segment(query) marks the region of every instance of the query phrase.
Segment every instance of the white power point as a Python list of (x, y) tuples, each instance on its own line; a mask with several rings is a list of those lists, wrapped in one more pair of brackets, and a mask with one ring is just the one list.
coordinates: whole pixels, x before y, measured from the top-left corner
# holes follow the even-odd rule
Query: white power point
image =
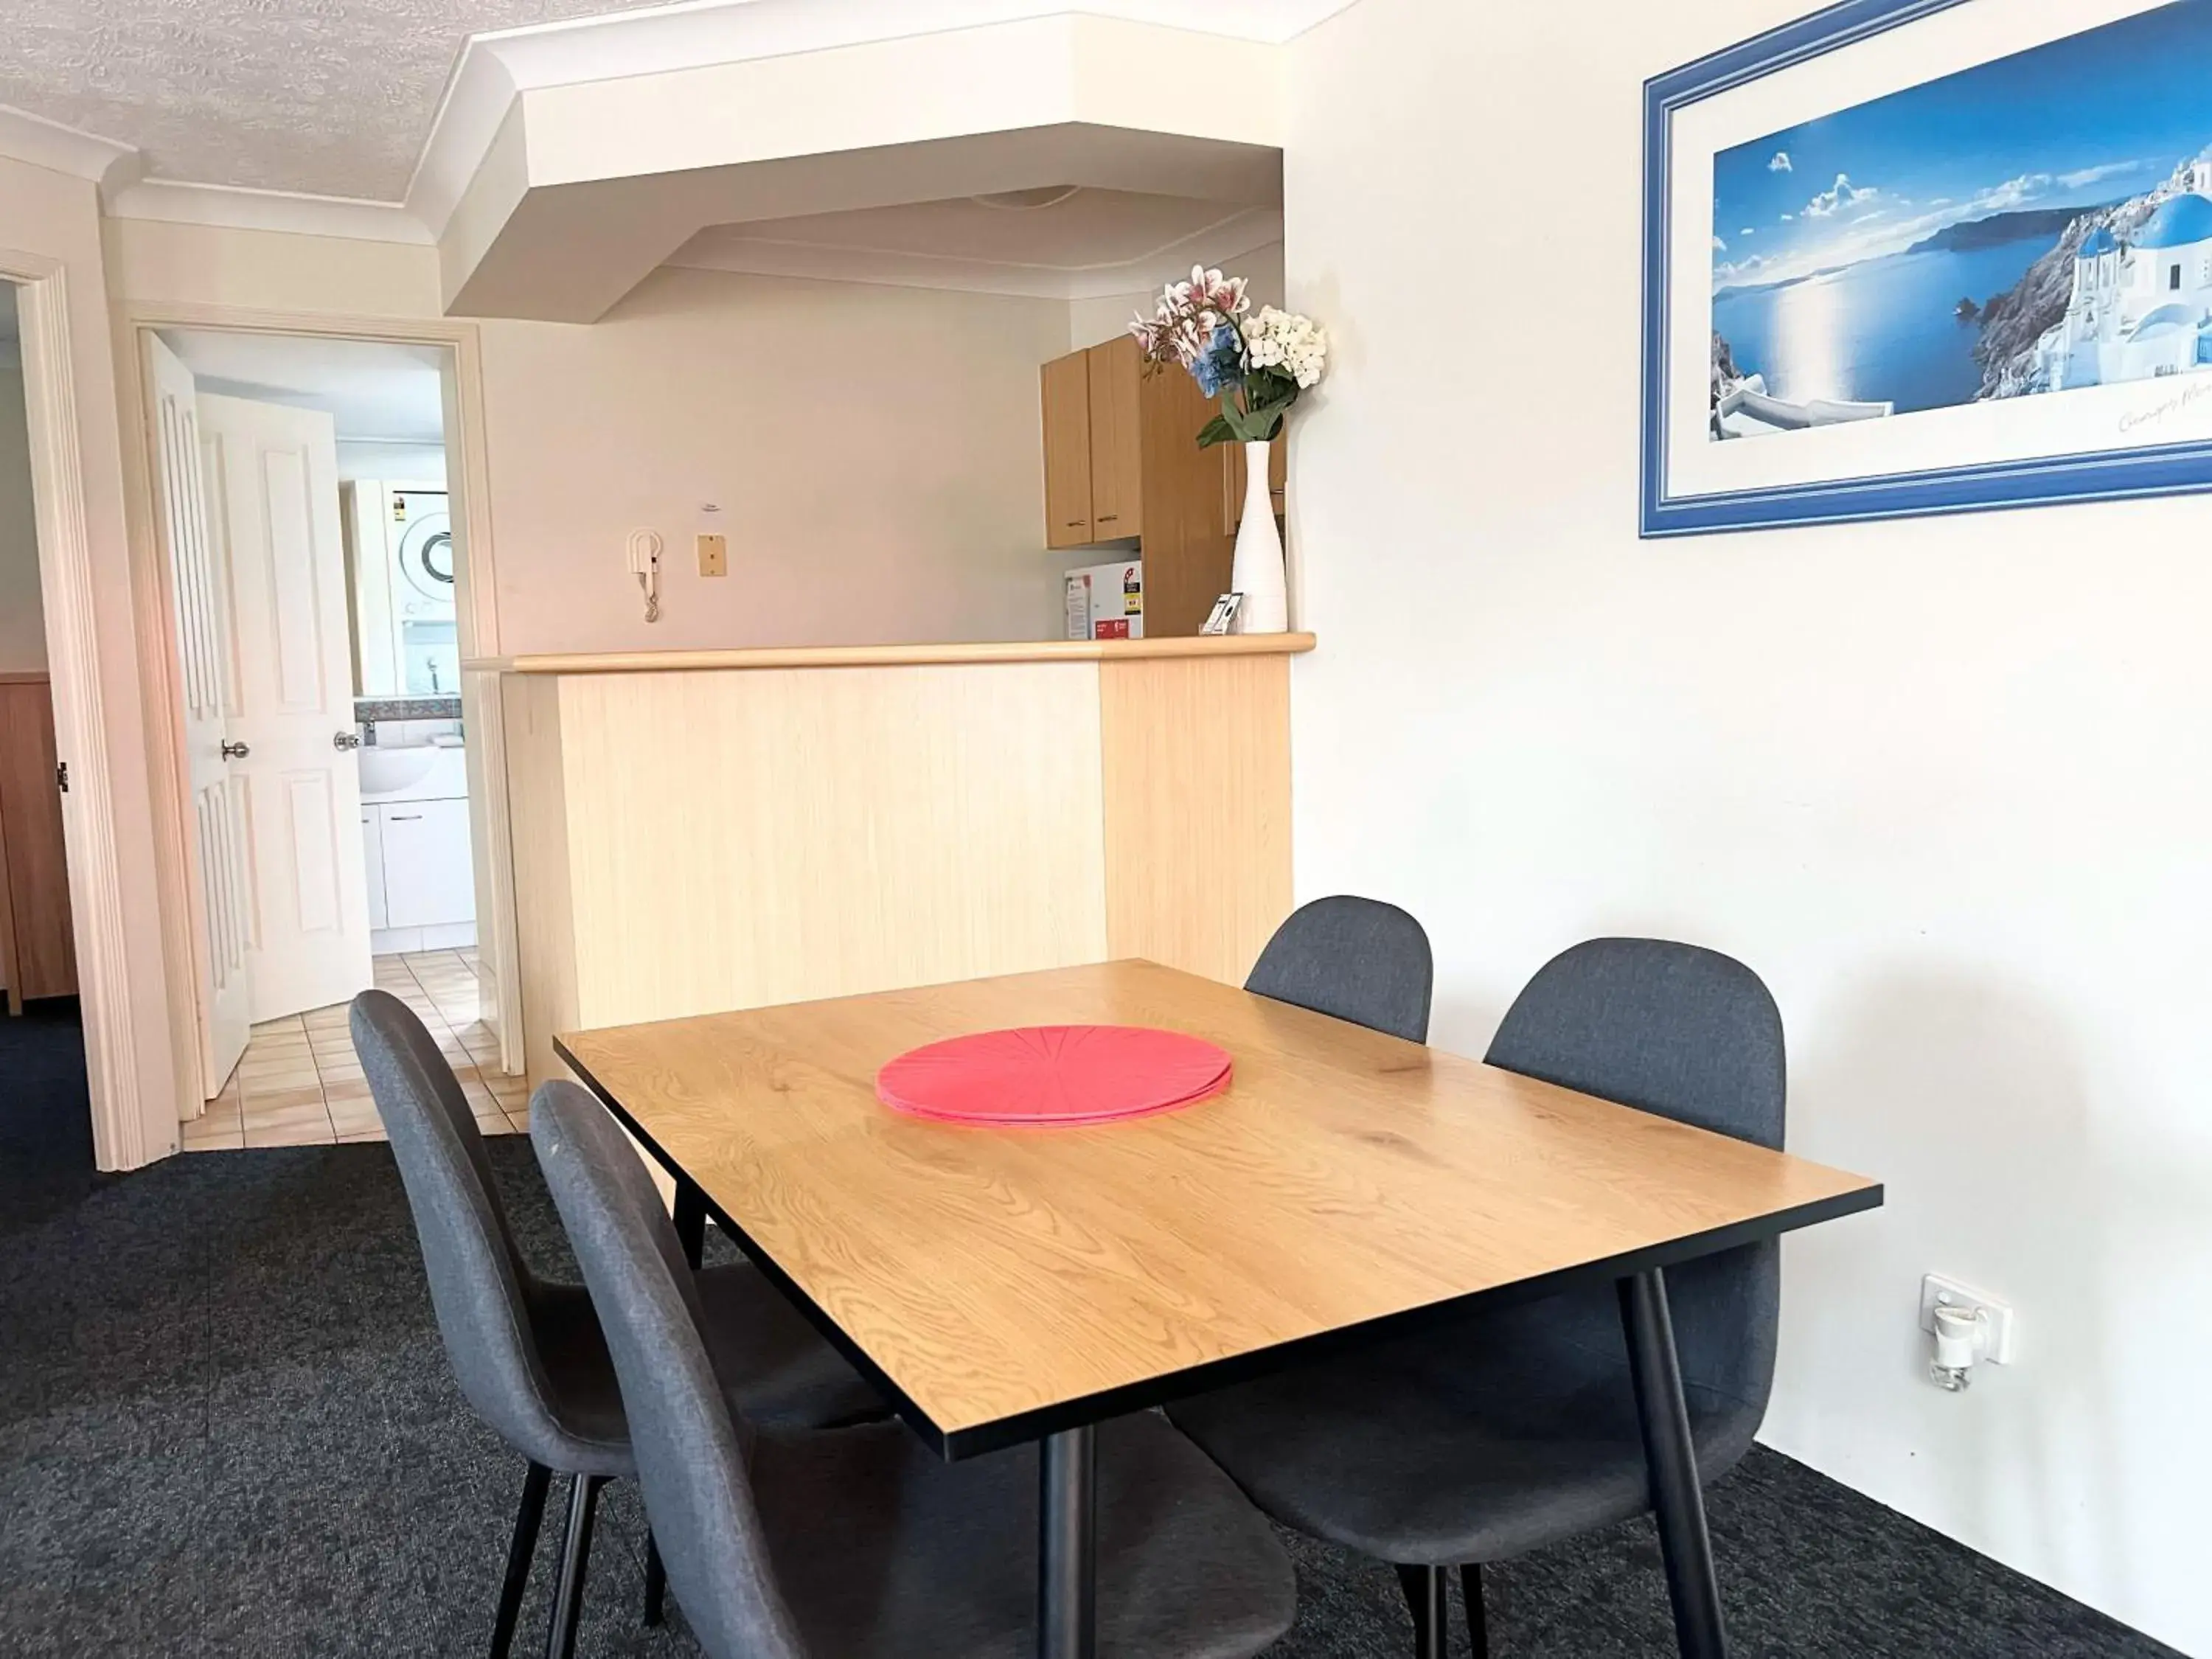
[(1931, 1273), (1923, 1279), (1918, 1320), (1921, 1329), (1933, 1335), (1936, 1331), (1936, 1311), (1939, 1307), (1954, 1307), (1980, 1315), (1986, 1334), (1986, 1344), (1979, 1358), (2001, 1364), (2012, 1363), (2014, 1353), (2014, 1315), (2011, 1306), (1958, 1280)]

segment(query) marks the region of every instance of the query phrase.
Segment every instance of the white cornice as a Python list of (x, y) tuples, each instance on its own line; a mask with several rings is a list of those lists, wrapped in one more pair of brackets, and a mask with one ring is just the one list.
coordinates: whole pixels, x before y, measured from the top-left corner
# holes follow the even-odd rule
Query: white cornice
[(395, 204), (158, 179), (144, 179), (116, 193), (107, 204), (111, 217), (260, 230), (381, 242), (428, 245), (435, 240), (428, 229), (404, 207)]
[(683, 0), (680, 3), (471, 36), (462, 46), (404, 204), (330, 198), (190, 181), (143, 179), (144, 156), (135, 147), (0, 105), (0, 155), (94, 180), (112, 216), (416, 244), (436, 241), (518, 97), (526, 90), (648, 74), (696, 64), (741, 62), (1054, 15), (1085, 15), (1146, 23), (1273, 45), (1296, 38), (1358, 0), (1214, 0), (1201, 9), (1181, 0)]
[(139, 151), (128, 144), (45, 118), (12, 106), (0, 106), (0, 156), (58, 171), (90, 180), (107, 191), (121, 187), (137, 178), (143, 165)]
[(14, 107), (0, 106), (0, 155), (94, 181), (109, 216), (428, 245), (435, 239), (399, 204), (143, 178), (143, 154), (131, 145), (52, 122)]
[(1220, 264), (1280, 240), (1284, 230), (1279, 209), (1241, 211), (1211, 227), (1134, 258), (1109, 264), (1075, 266), (983, 260), (967, 257), (806, 242), (735, 234), (721, 237), (708, 233), (665, 262), (679, 267), (749, 274), (1062, 300), (1097, 299), (1149, 290), (1187, 273), (1194, 259)]
[(679, 3), (479, 34), (465, 42), (406, 196), (406, 206), (440, 236), (515, 98), (526, 91), (659, 73), (703, 64), (740, 63), (1050, 16), (1085, 15), (1150, 24), (1269, 44), (1286, 43), (1358, 0), (1216, 0), (1200, 9), (1182, 0), (684, 0)]

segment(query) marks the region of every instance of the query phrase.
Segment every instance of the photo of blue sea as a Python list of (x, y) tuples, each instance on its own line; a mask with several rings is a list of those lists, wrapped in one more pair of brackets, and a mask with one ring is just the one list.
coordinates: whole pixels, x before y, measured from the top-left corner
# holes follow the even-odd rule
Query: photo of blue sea
[(1898, 253), (1863, 260), (1832, 273), (1782, 285), (1723, 290), (1713, 300), (1713, 329), (1729, 342), (1743, 373), (1763, 372), (1768, 391), (1781, 398), (1891, 401), (1899, 414), (1974, 401), (1981, 390), (1984, 373), (1973, 354), (1980, 331), (1955, 314), (1962, 297), (1981, 302), (2012, 287), (2052, 244), (2050, 235), (2037, 235), (1976, 251)]
[(1792, 126), (1714, 156), (1712, 436), (1725, 440), (2212, 368), (2212, 107), (2204, 67), (2212, 62), (2212, 0), (2172, 3)]

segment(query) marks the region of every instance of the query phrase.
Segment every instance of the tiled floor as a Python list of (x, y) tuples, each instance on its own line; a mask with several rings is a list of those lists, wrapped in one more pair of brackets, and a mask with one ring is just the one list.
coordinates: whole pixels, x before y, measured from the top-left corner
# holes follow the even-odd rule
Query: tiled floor
[[(349, 1035), (343, 1005), (256, 1025), (237, 1072), (203, 1116), (184, 1124), (182, 1145), (187, 1152), (383, 1139), (384, 1136)], [(499, 1072), (496, 1039), (479, 1018), (480, 981), (474, 950), (435, 951), (374, 958), (375, 984), (400, 998), (423, 1020), (457, 1073), (485, 1133), (526, 1130), (527, 1083)]]

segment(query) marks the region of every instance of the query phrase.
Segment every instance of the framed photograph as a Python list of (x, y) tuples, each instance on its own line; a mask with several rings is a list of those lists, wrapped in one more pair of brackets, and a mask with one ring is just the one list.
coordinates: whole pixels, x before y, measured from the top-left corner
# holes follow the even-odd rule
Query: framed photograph
[(1224, 635), (1230, 633), (1243, 598), (1242, 592), (1229, 592), (1218, 597), (1200, 631), (1201, 635)]
[(1642, 534), (1659, 536), (2206, 490), (2212, 476), (2212, 0), (1850, 0), (1651, 81), (1646, 88)]

